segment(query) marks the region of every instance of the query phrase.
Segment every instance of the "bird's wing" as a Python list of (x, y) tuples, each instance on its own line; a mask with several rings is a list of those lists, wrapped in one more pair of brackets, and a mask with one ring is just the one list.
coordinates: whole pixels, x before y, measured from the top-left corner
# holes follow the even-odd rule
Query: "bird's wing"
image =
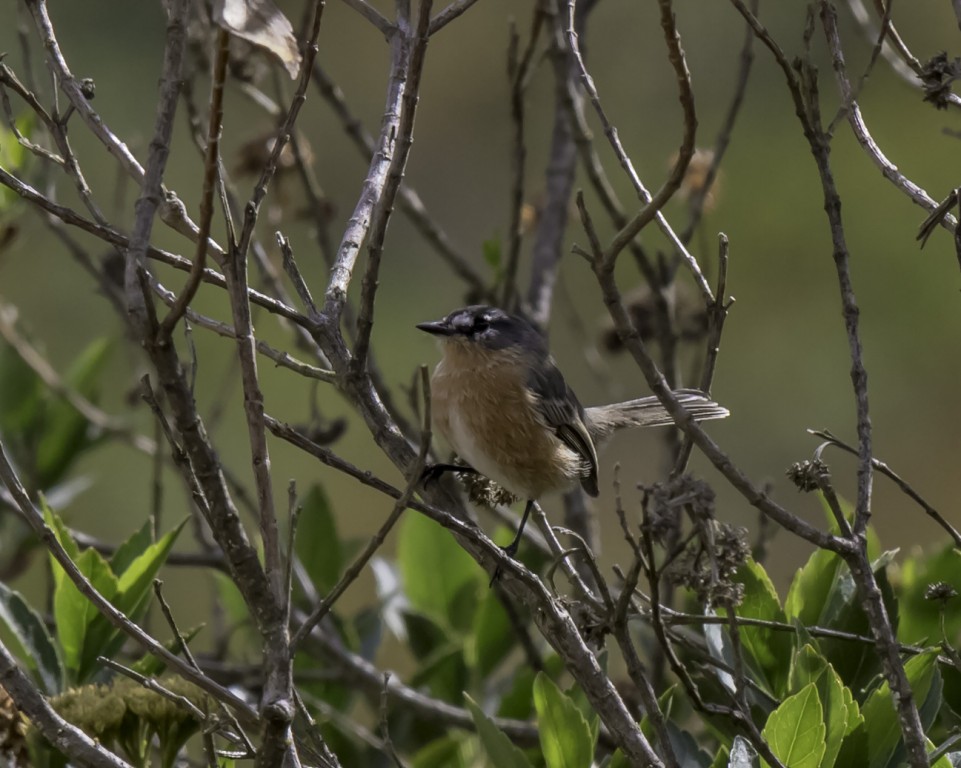
[(584, 409), (551, 358), (547, 358), (542, 364), (531, 368), (528, 381), (528, 385), (535, 396), (535, 405), (548, 426), (554, 430), (560, 440), (584, 461), (590, 474), (580, 479), (585, 491), (592, 496), (598, 496), (597, 474), (598, 466), (596, 451), (584, 420)]

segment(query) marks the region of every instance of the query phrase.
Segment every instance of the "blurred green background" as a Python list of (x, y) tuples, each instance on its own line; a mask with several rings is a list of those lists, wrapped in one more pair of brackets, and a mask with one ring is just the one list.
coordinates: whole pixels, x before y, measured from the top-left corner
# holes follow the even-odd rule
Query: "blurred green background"
[[(706, 216), (693, 243), (698, 256), (713, 270), (719, 230), (731, 239), (730, 294), (737, 298), (726, 327), (713, 395), (734, 414), (709, 430), (737, 464), (792, 510), (820, 523), (821, 509), (783, 478), (789, 464), (809, 457), (817, 443), (804, 429), (825, 426), (852, 443), (856, 439), (850, 364), (818, 175), (780, 74), (767, 50), (756, 42), (754, 67), (726, 161), (717, 206)], [(961, 276), (949, 234), (939, 229), (922, 253), (914, 237), (926, 213), (886, 182), (841, 123), (831, 156), (841, 196), (869, 380), (875, 452), (955, 523), (961, 423), (957, 394), (961, 373)], [(509, 19), (515, 16), (524, 41), (533, 4), (516, 0), (482, 0), (429, 45), (407, 180), (460, 249), (487, 275), (481, 244), (506, 236), (509, 216), (511, 129), (506, 60)], [(583, 43), (603, 102), (646, 185), (657, 189), (680, 140), (680, 111), (654, 1), (602, 0), (591, 17)], [(143, 162), (151, 134), (165, 23), (158, 3), (90, 1), (52, 4), (51, 13), (73, 73), (97, 82), (96, 109)], [(91, 339), (104, 335), (122, 340), (116, 316), (92, 282), (32, 212), (23, 210), (19, 239), (0, 254), (0, 297), (18, 307), (23, 325), (61, 371)], [(417, 365), (436, 362), (437, 350), (413, 325), (464, 304), (464, 290), (400, 214), (394, 214), (386, 244), (373, 345), (387, 382), (408, 387)], [(860, 98), (866, 120), (888, 158), (938, 200), (959, 183), (959, 140), (943, 133), (959, 124), (955, 112), (938, 112), (881, 61)], [(605, 320), (599, 292), (584, 261), (567, 254), (554, 307), (551, 347), (585, 404), (647, 394), (643, 379), (629, 360), (604, 358), (610, 374), (601, 381), (583, 362)], [(675, 6), (696, 93), (700, 147), (711, 147), (733, 91), (744, 25), (729, 4), (682, 0)], [(66, 511), (72, 525), (116, 542), (141, 525), (150, 507), (150, 460), (119, 444), (90, 452), (74, 471), (95, 481)], [(318, 57), (369, 129), (376, 132), (384, 100), (388, 50), (379, 34), (340, 2), (327, 0)], [(249, 479), (246, 433), (232, 345), (198, 329), (198, 400), (204, 413), (225, 409), (212, 431), (221, 457)], [(316, 175), (336, 209), (335, 237), (355, 204), (367, 165), (313, 89), (298, 125), (313, 149)], [(367, 536), (391, 510), (389, 501), (272, 440), (272, 468), (279, 508), (284, 509), (287, 479), (323, 483), (334, 503), (343, 536)], [(604, 565), (627, 559), (613, 513), (612, 465), (620, 461), (627, 509), (639, 515), (639, 495), (631, 486), (658, 480), (664, 465), (657, 434), (620, 435), (603, 456), (602, 493), (594, 508), (602, 523)], [(283, 229), (316, 296), (327, 279), (308, 221), (291, 215), (299, 207), (297, 183), (287, 180), (262, 215), (258, 233), (279, 265), (272, 232)], [(136, 191), (75, 117), (70, 134), (95, 196), (109, 218), (130, 229)], [(334, 389), (311, 384), (260, 359), (268, 412), (284, 421), (306, 422), (312, 396), (325, 417), (350, 416)], [(920, 547), (943, 538), (940, 530), (884, 478), (875, 479), (874, 522), (886, 547)], [(958, 53), (958, 28), (948, 3), (920, 0), (895, 7), (894, 19), (908, 44), (922, 61), (942, 50)], [(542, 190), (553, 108), (553, 75), (546, 59), (538, 65), (527, 99), (528, 200), (535, 202)], [(144, 370), (143, 358), (131, 345), (118, 344), (103, 405), (110, 413), (126, 413), (149, 434), (153, 428), (147, 411), (124, 400)], [(203, 169), (181, 112), (166, 181), (196, 213)], [(271, 128), (271, 120), (232, 86), (227, 95), (223, 151), (229, 167), (243, 142)], [(359, 422), (352, 419), (336, 451), (359, 466), (402, 483)], [(766, 3), (761, 15), (790, 58), (800, 52), (805, 4)], [(692, 468), (716, 486), (720, 517), (756, 529), (756, 514), (705, 461), (696, 456)], [(773, 542), (769, 569), (780, 588), (809, 554), (808, 546), (781, 533)], [(11, 68), (24, 72), (16, 27), (26, 19), (11, 0), (1, 0), (0, 45)], [(844, 8), (839, 12), (850, 72), (857, 77), (870, 55), (870, 45)], [(822, 112), (833, 116), (838, 100), (822, 38), (815, 33), (813, 55), (821, 67)], [(187, 497), (171, 472), (165, 490), (165, 528), (188, 513)], [(853, 499), (856, 462), (837, 452), (828, 452), (838, 489)], [(631, 201), (630, 187), (593, 121), (600, 154), (623, 201)], [(256, 329), (262, 338), (293, 351), (288, 333), (262, 312)], [(204, 288), (196, 306), (224, 320), (230, 317), (223, 298)], [(158, 225), (154, 243), (189, 257), (194, 248)], [(169, 590), (194, 586), (195, 572), (167, 568)], [(35, 75), (49, 92), (33, 30), (27, 25)], [(619, 276), (625, 291), (639, 280), (626, 257)], [(680, 201), (665, 211), (679, 229), (688, 219)], [(651, 251), (665, 245), (652, 226), (644, 239)], [(161, 272), (165, 284), (179, 291), (184, 275)], [(61, 199), (76, 204), (69, 182), (58, 178)], [(586, 241), (578, 226), (571, 225), (567, 245)], [(34, 570), (19, 580), (28, 593), (37, 587)], [(592, 209), (605, 237), (613, 233), (595, 204)], [(560, 520), (560, 499), (546, 499), (547, 511)], [(101, 243), (82, 237), (95, 256), (107, 253)], [(296, 26), (302, 6), (283, 5)], [(254, 182), (240, 179), (245, 195)]]

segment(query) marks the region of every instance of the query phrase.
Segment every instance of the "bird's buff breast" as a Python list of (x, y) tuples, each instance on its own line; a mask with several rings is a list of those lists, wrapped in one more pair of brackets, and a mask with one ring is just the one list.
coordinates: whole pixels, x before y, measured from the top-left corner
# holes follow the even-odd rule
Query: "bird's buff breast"
[(491, 354), (483, 350), (463, 349), (456, 343), (449, 343), (444, 358), (434, 372), (431, 383), (434, 426), (461, 458), (481, 473), (515, 495), (525, 499), (537, 498), (547, 492), (568, 487), (580, 472), (580, 461), (537, 416), (533, 401), (526, 387), (526, 371), (521, 364), (505, 363), (503, 354), (495, 364)]

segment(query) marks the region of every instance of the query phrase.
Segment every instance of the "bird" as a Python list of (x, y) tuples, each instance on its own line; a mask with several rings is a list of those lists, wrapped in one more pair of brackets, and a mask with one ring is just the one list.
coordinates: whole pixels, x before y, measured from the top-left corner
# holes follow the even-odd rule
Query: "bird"
[[(674, 420), (654, 396), (605, 405), (584, 408), (551, 356), (545, 336), (525, 318), (490, 305), (471, 305), (456, 310), (439, 320), (416, 324), (416, 328), (440, 339), (442, 357), (431, 375), (432, 425), (465, 464), (433, 464), (427, 467), (423, 477), (426, 483), (447, 471), (482, 474), (517, 498), (527, 500), (514, 540), (502, 550), (513, 559), (535, 500), (548, 493), (567, 489), (578, 483), (592, 498), (599, 495), (597, 446), (621, 428), (674, 425)], [(725, 418), (730, 412), (697, 390), (678, 390), (673, 394), (696, 421)]]

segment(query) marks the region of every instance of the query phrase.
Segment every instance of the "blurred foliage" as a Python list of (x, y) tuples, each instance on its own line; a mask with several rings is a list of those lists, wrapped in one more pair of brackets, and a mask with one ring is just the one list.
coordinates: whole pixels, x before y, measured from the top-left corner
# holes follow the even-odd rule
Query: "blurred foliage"
[[(344, 766), (383, 766), (385, 733), (413, 768), (626, 766), (551, 648), (519, 642), (533, 630), (529, 615), (509, 615), (484, 574), (441, 527), (409, 511), (395, 540), (373, 563), (371, 580), (333, 610), (325, 627), (345, 650), (397, 668), (418, 692), (467, 710), (475, 730), (454, 727), (431, 711), (390, 701), (382, 715), (378, 689), (347, 674), (310, 646), (296, 656), (297, 687)], [(715, 394), (736, 416), (715, 428), (749, 475), (775, 477), (807, 447), (804, 428), (825, 423), (852, 430), (848, 361), (819, 189), (778, 73), (758, 45), (755, 67), (716, 198), (691, 246), (709, 274), (716, 270), (715, 230), (723, 227), (733, 243), (729, 290), (738, 297), (725, 336)], [(809, 768), (896, 768), (905, 756), (892, 705), (848, 567), (833, 553), (809, 551), (781, 535), (772, 557), (743, 562), (732, 577), (740, 644), (751, 718), (782, 763)], [(943, 469), (961, 462), (956, 403), (961, 325), (953, 245), (940, 231), (920, 256), (913, 235), (923, 214), (885, 184), (841, 126), (832, 155), (844, 205), (871, 385), (877, 453), (937, 499), (955, 500), (956, 479)], [(70, 523), (115, 537), (119, 521), (138, 520), (155, 497), (140, 457), (111, 443), (62, 396), (52, 393), (13, 349), (0, 343), (0, 432), (32, 497), (47, 496), (46, 519), (82, 574), (132, 618), (145, 619), (152, 580), (169, 555), (183, 523), (155, 541), (148, 522), (108, 557), (78, 544), (54, 509), (70, 508)], [(99, 655), (128, 661), (123, 637), (86, 602), (57, 564), (36, 556), (37, 543), (6, 506), (0, 515), (0, 635), (13, 641), (25, 668), (63, 714), (137, 765), (171, 765), (199, 724), (175, 704), (103, 669)], [(511, 152), (506, 79), (497, 47), (517, 0), (486, 0), (440, 36), (429, 55), (413, 153), (404, 177), (492, 283), (503, 280)], [(91, 402), (123, 403), (141, 364), (113, 355), (101, 332), (117, 323), (58, 240), (11, 192), (0, 187), (0, 251), (3, 282), (70, 388)], [(961, 588), (958, 551), (941, 543), (928, 550), (883, 550), (880, 542), (933, 539), (887, 485), (878, 482), (866, 548), (907, 661), (907, 670), (932, 747), (948, 744), (961, 712), (961, 669), (945, 660), (961, 635), (961, 611), (948, 590), (931, 599), (932, 582)], [(678, 139), (674, 94), (652, 5), (613, 0), (599, 4), (584, 42), (592, 72), (628, 150), (653, 190)], [(155, 90), (129, 83), (154, 83), (161, 47), (159, 6), (96, 1), (51, 9), (69, 42), (74, 70), (97, 81), (97, 108), (140, 156), (153, 127)], [(416, 364), (433, 356), (410, 326), (464, 302), (464, 288), (431, 258), (412, 228), (398, 216), (387, 242), (373, 349), (387, 383), (408, 382)], [(288, 476), (311, 478), (295, 548), (316, 591), (327, 593), (383, 513), (384, 501), (279, 445), (272, 460)], [(879, 64), (861, 93), (862, 107), (889, 155), (936, 197), (957, 186), (952, 118), (921, 104), (922, 94)], [(551, 347), (586, 404), (640, 393), (640, 377), (628, 362), (596, 354), (607, 323), (583, 262), (571, 257), (561, 267)], [(729, 99), (742, 25), (724, 4), (677, 5), (697, 94), (701, 145), (711, 145)], [(319, 58), (343, 87), (362, 124), (375, 127), (382, 111), (383, 41), (341, 4), (329, 4)], [(668, 736), (681, 765), (755, 767), (761, 764), (740, 729), (724, 718), (700, 712), (692, 693), (670, 678), (658, 690)], [(218, 625), (201, 637), (215, 661), (256, 666), (262, 652), (246, 606), (227, 573), (204, 579), (169, 571), (181, 587), (171, 602)], [(281, 418), (348, 418), (337, 450), (376, 474), (395, 471), (371, 449), (363, 424), (329, 392), (263, 365), (266, 400)], [(298, 128), (315, 140), (315, 165), (336, 227), (350, 215), (365, 164), (312, 94)], [(729, 702), (737, 692), (730, 673), (736, 648), (722, 619), (685, 592), (678, 601), (706, 614), (704, 626), (676, 627), (680, 659), (707, 700)], [(188, 338), (198, 367), (196, 398), (204, 414), (239, 413), (236, 375), (223, 342), (198, 332)], [(527, 209), (541, 196), (553, 86), (545, 60), (535, 68), (529, 91)], [(308, 284), (322, 286), (328, 272), (295, 194), (278, 182), (267, 201), (270, 232), (281, 226), (300, 250)], [(922, 57), (958, 43), (949, 4), (927, 4), (897, 21)], [(229, 83), (225, 158), (273, 126), (273, 119), (244, 98), (239, 79)], [(91, 190), (123, 223), (133, 221), (132, 187), (118, 178), (112, 162), (86, 163)], [(660, 474), (656, 445), (630, 436), (618, 448), (631, 484)], [(211, 431), (227, 467), (248, 462), (242, 418), (211, 418)], [(166, 178), (192, 211), (201, 185), (196, 155), (174, 151)], [(804, 7), (786, 5), (765, 21), (791, 57), (801, 49)], [(32, 158), (7, 126), (0, 126), (0, 166), (33, 177)], [(519, 749), (499, 727), (497, 717), (531, 720), (539, 738)], [(852, 72), (867, 61), (872, 44), (845, 18)], [(720, 487), (718, 506), (730, 520), (753, 520), (743, 500)], [(54, 768), (65, 763), (30, 732), (33, 765)], [(618, 535), (609, 492), (598, 510), (609, 540)], [(214, 315), (223, 310), (222, 296), (201, 289), (196, 306)], [(71, 136), (84, 163), (102, 149), (78, 131)], [(639, 617), (632, 626), (640, 648), (654, 648), (649, 625)], [(190, 502), (167, 492), (162, 512), (182, 516)], [(184, 241), (158, 227), (155, 243), (182, 253)], [(0, 25), (0, 50), (15, 50), (16, 24)], [(169, 676), (162, 684), (205, 708), (203, 699)], [(612, 173), (612, 184), (625, 201), (635, 199), (627, 178)], [(148, 676), (164, 672), (157, 661), (142, 657), (132, 665)], [(286, 331), (263, 322), (258, 337), (287, 339)], [(827, 74), (831, 60), (815, 39), (812, 54)], [(627, 289), (639, 279), (626, 263), (618, 275)], [(546, 563), (522, 549), (523, 562), (541, 573)], [(618, 680), (626, 702), (638, 699), (632, 682)], [(147, 430), (151, 417), (140, 410), (130, 421)], [(667, 213), (681, 221), (688, 212), (680, 200)], [(644, 235), (652, 252), (665, 247), (659, 235)], [(19, 117), (15, 125), (29, 139), (32, 122)], [(944, 753), (934, 767), (945, 768), (959, 755)], [(575, 227), (562, 247), (585, 239)], [(792, 493), (776, 478), (770, 493)], [(813, 519), (819, 510), (791, 497)], [(190, 143), (182, 122), (174, 142)], [(297, 608), (312, 608), (298, 587)]]

